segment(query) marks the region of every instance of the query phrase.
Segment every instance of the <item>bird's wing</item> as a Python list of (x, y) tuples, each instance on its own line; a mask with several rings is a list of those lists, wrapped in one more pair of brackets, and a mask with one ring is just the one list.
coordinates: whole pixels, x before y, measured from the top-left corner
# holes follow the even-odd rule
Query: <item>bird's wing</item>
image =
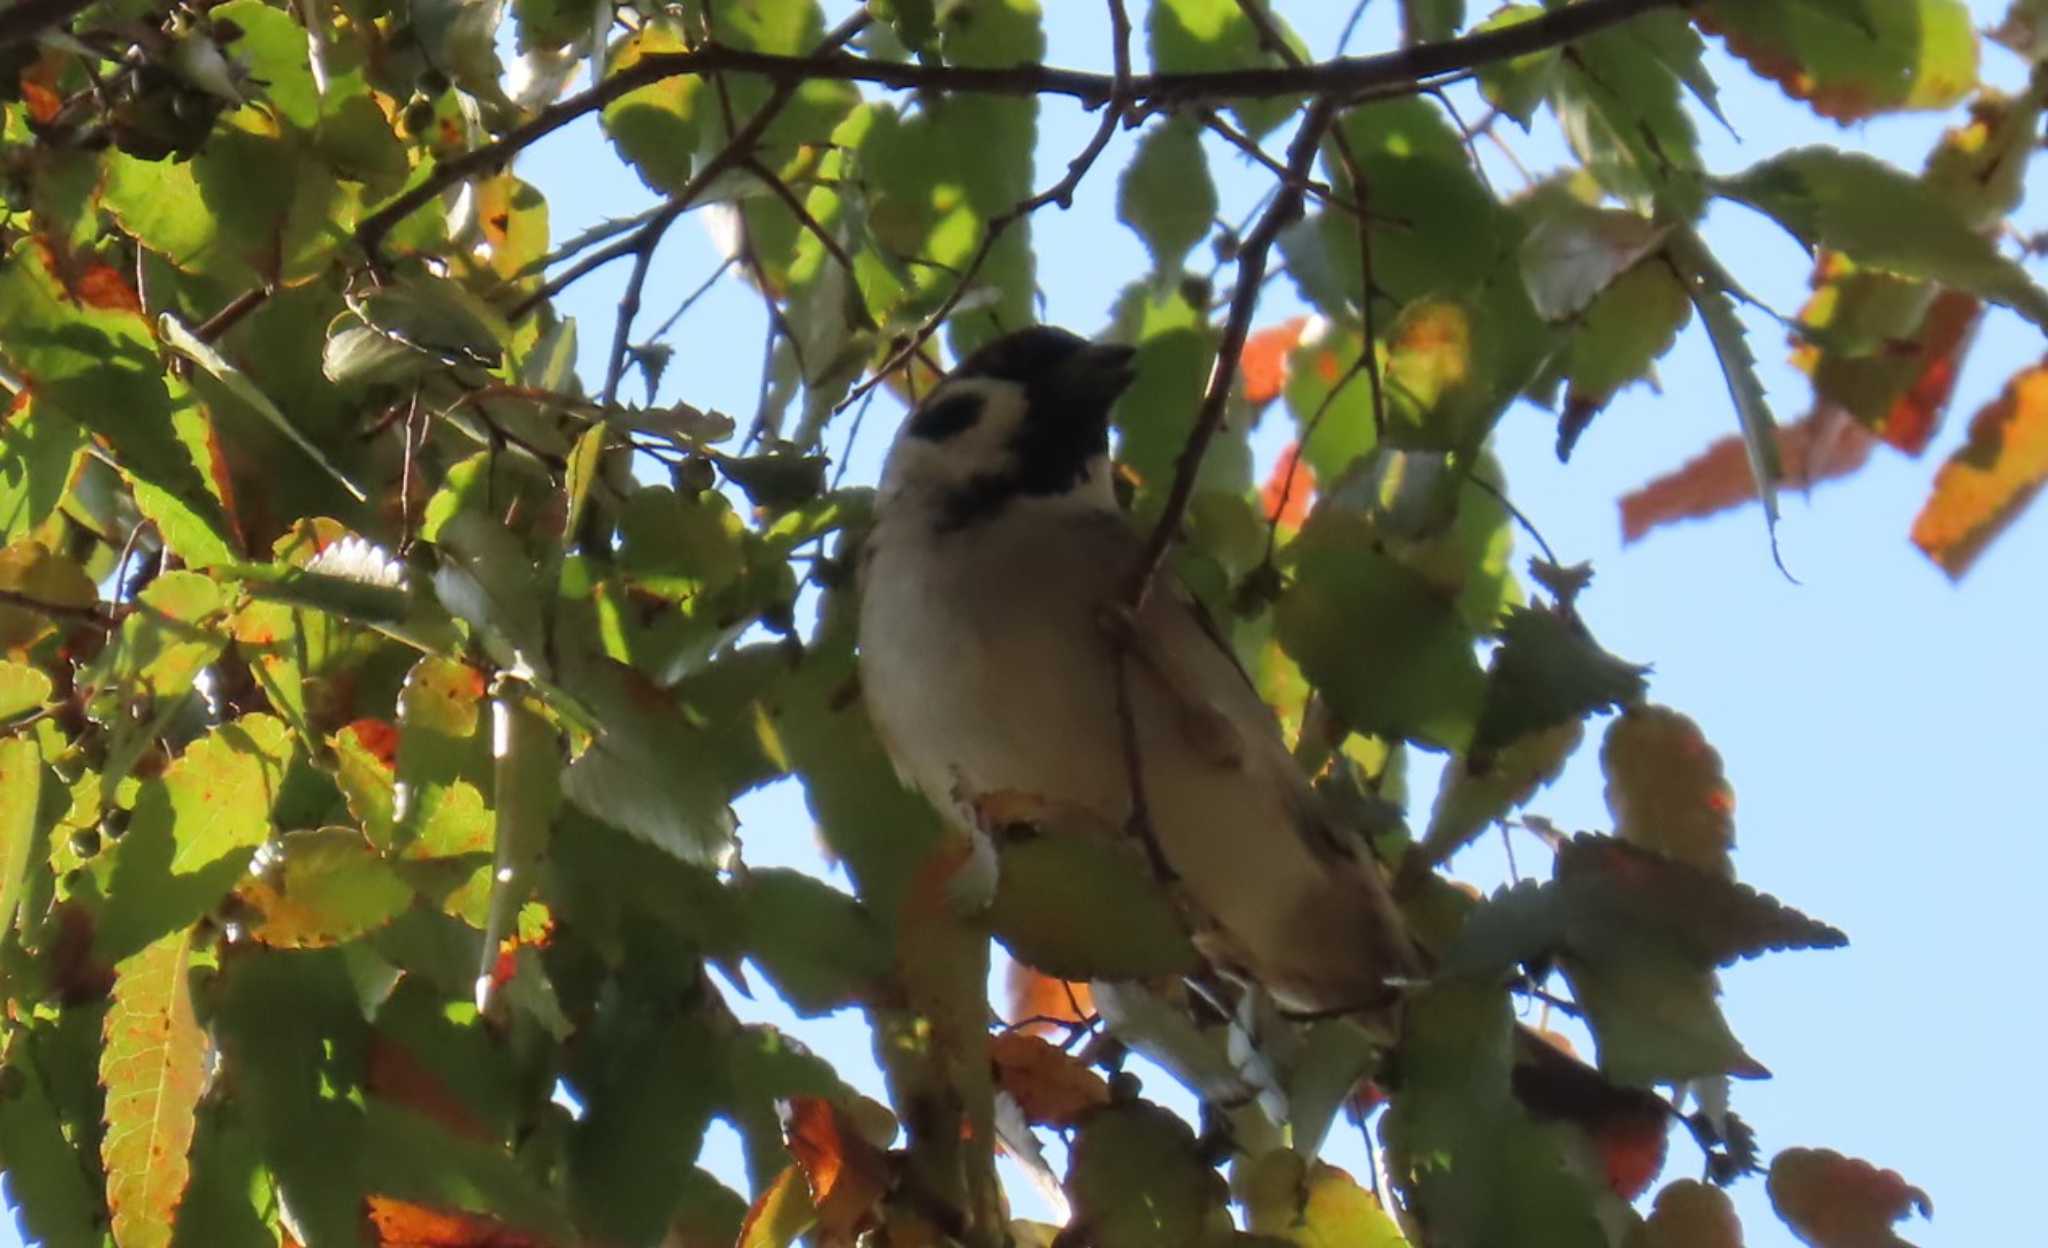
[[(1212, 767), (1261, 773), (1285, 792), (1296, 809), (1292, 824), (1319, 858), (1356, 860), (1355, 847), (1337, 833), (1287, 748), (1278, 723), (1221, 628), (1199, 600), (1169, 570), (1163, 569), (1139, 619), (1124, 619), (1112, 644), (1126, 644), (1135, 668), (1168, 703), (1191, 752)], [(1103, 528), (1090, 544), (1123, 571), (1116, 579), (1118, 594), (1143, 543), (1120, 517), (1103, 516)]]

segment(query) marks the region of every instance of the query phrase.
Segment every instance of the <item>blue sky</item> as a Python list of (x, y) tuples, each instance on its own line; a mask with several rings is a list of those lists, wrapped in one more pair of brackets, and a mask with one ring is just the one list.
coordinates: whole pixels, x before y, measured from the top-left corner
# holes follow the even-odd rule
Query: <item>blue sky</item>
[[(1932, 1196), (1936, 1219), (1900, 1228), (1923, 1248), (1997, 1242), (2023, 1220), (2047, 1100), (2032, 1072), (2048, 1015), (2039, 998), (2037, 895), (2048, 876), (2048, 843), (2030, 781), (2048, 759), (2048, 672), (2037, 656), (2048, 518), (2025, 516), (1956, 588), (1905, 537), (1937, 464), (1959, 441), (1967, 418), (2010, 373), (2042, 356), (2041, 335), (2009, 312), (1993, 311), (1977, 338), (1946, 425), (1921, 461), (1881, 448), (1858, 477), (1786, 499), (1779, 541), (1796, 585), (1773, 568), (1761, 518), (1753, 508), (1671, 528), (1623, 548), (1614, 500), (1736, 427), (1722, 379), (1696, 322), (1658, 369), (1663, 389), (1631, 388), (1598, 418), (1567, 467), (1555, 462), (1551, 415), (1525, 405), (1508, 413), (1495, 439), (1512, 496), (1565, 561), (1591, 560), (1599, 573), (1581, 608), (1605, 647), (1653, 667), (1651, 696), (1691, 714), (1721, 753), (1738, 799), (1736, 868), (1744, 880), (1848, 931), (1847, 950), (1769, 957), (1725, 972), (1726, 1009), (1736, 1034), (1776, 1078), (1736, 1087), (1735, 1106), (1758, 1130), (1766, 1154), (1791, 1145), (1828, 1146), (1897, 1170)], [(1114, 218), (1114, 178), (1135, 137), (1120, 135), (1066, 213), (1048, 208), (1032, 222), (1048, 319), (1086, 333), (1101, 330), (1119, 285), (1144, 270), (1141, 246)], [(1728, 173), (1792, 144), (1843, 143), (1915, 168), (1947, 117), (1889, 119), (1844, 129), (1818, 119), (1717, 50), (1709, 56), (1735, 136), (1699, 117), (1707, 166)], [(680, 322), (662, 395), (744, 414), (753, 410), (764, 322), (755, 295), (728, 281)], [(555, 238), (653, 202), (589, 124), (544, 141), (518, 167), (549, 196)], [(1704, 234), (1728, 267), (1764, 302), (1789, 314), (1802, 303), (1809, 263), (1797, 245), (1763, 218), (1723, 204), (1709, 216)], [(749, 861), (820, 869), (802, 803), (786, 785), (745, 803), (743, 835)], [(672, 232), (654, 267), (641, 330), (657, 323), (719, 263), (707, 233), (689, 221)], [(1608, 827), (1595, 749), (1589, 748), (1529, 808), (1572, 830)], [(584, 281), (559, 302), (583, 328), (583, 377), (598, 380), (625, 265)], [(1053, 0), (1050, 62), (1106, 69), (1106, 21), (1090, 0)], [(857, 1015), (799, 1023), (764, 1005), (757, 1016), (787, 1024), (858, 1084), (877, 1089)], [(1808, 408), (1807, 382), (1784, 362), (1782, 329), (1746, 314), (1773, 408), (1789, 424)], [(1077, 108), (1051, 103), (1041, 113), (1040, 186), (1058, 174), (1092, 124)], [(1794, 1243), (1753, 1179), (1735, 1190), (1751, 1248)], [(1348, 3), (1282, 3), (1318, 56), (1331, 52)], [(1228, 218), (1241, 214), (1266, 183), (1232, 154), (1211, 154)], [(1506, 877), (1497, 837), (1455, 859), (1452, 874), (1489, 888)], [(878, 405), (856, 451), (849, 480), (870, 479), (894, 419)], [(1532, 170), (1560, 163), (1563, 147), (1541, 125), (1533, 139), (1503, 131)], [(1393, 4), (1378, 0), (1353, 48), (1388, 47)], [(2010, 88), (2025, 76), (2016, 58), (1987, 43), (1985, 76)], [(1356, 1132), (1338, 1131), (1329, 1157), (1363, 1174)], [(1266, 324), (1301, 310), (1280, 282), (1259, 317)], [(1675, 1139), (1666, 1179), (1697, 1173), (1697, 1153)], [(729, 1140), (714, 1139), (705, 1162), (739, 1182)], [(1542, 850), (1526, 838), (1515, 846), (1523, 869), (1542, 871)], [(2002, 17), (2005, 0), (1972, 0), (1980, 26)], [(1434, 769), (1416, 768), (1415, 803), (1427, 808)], [(1489, 171), (1504, 190), (1520, 177), (1496, 158)], [(2038, 230), (2044, 213), (2030, 204), (2020, 220)], [(1276, 408), (1261, 445), (1278, 445)], [(853, 6), (827, 3), (829, 21)]]

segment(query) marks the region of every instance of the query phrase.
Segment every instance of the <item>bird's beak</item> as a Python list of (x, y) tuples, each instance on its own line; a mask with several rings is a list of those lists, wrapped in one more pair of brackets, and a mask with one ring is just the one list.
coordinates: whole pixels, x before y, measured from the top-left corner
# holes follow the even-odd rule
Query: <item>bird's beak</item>
[(1113, 343), (1091, 343), (1072, 354), (1058, 369), (1053, 388), (1063, 400), (1083, 409), (1106, 409), (1130, 384), (1134, 376), (1133, 361), (1136, 352), (1133, 346)]

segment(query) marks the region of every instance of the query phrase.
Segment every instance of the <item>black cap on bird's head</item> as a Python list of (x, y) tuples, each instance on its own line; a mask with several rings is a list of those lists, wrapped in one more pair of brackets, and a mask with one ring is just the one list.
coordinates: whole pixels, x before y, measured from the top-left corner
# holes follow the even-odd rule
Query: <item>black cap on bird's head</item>
[[(885, 470), (885, 483), (917, 481), (944, 496), (953, 527), (963, 527), (995, 513), (1014, 497), (1065, 495), (1090, 480), (1092, 466), (1107, 460), (1110, 409), (1132, 380), (1134, 348), (1121, 344), (1097, 343), (1057, 327), (1035, 326), (1000, 336), (968, 354), (907, 419), (891, 457), (893, 472)], [(1107, 499), (1106, 477), (1096, 485)]]
[(1025, 387), (1035, 411), (1068, 419), (1107, 419), (1109, 407), (1131, 382), (1134, 348), (1123, 344), (1094, 342), (1055, 326), (1034, 326), (999, 337), (973, 351), (949, 375), (957, 379), (981, 377), (1015, 382)]

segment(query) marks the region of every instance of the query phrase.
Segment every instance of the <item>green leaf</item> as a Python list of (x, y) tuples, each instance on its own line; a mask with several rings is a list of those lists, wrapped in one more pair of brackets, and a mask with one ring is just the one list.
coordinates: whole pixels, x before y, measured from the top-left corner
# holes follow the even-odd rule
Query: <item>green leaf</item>
[(1400, 11), (1403, 45), (1439, 42), (1451, 38), (1465, 22), (1465, 0), (1401, 0)]
[[(1136, 475), (1146, 500), (1156, 509), (1175, 475), (1177, 460), (1191, 430), (1215, 357), (1218, 334), (1208, 322), (1207, 310), (1190, 303), (1182, 289), (1156, 294), (1136, 285), (1125, 292), (1115, 311), (1117, 337), (1135, 345), (1134, 379), (1112, 408), (1112, 421), (1119, 434), (1118, 459)], [(1239, 492), (1249, 483), (1249, 455), (1241, 451), (1242, 436), (1226, 433), (1215, 454), (1204, 458), (1199, 484)]]
[[(363, 1161), (371, 1160), (364, 1125), (361, 1086), (368, 1036), (344, 955), (338, 949), (285, 951), (244, 944), (224, 951), (210, 1027), (219, 1051), (221, 1077), (244, 1115), (264, 1167), (274, 1176), (279, 1196), (307, 1245), (357, 1244), (363, 1217)], [(356, 1165), (336, 1166), (337, 1156), (359, 1159)]]
[(472, 626), (495, 661), (518, 674), (547, 672), (545, 629), (538, 569), (519, 537), (498, 520), (479, 511), (463, 510), (448, 518), (436, 531), (435, 542), (443, 557), (434, 577), (435, 595), (450, 612)]
[[(1529, 128), (1536, 109), (1549, 94), (1560, 56), (1556, 49), (1544, 49), (1484, 65), (1478, 71), (1480, 93), (1488, 103), (1519, 123), (1525, 131)], [(1503, 6), (1474, 28), (1474, 35), (1519, 25), (1543, 16), (1545, 9), (1533, 4), (1517, 3)]]
[[(1235, 0), (1156, 0), (1150, 6), (1145, 29), (1150, 60), (1155, 72), (1174, 73), (1280, 66), (1287, 63), (1279, 53), (1263, 48), (1258, 30)], [(1257, 139), (1297, 111), (1298, 101), (1280, 98), (1241, 102), (1231, 109), (1241, 128)], [(1308, 60), (1307, 48), (1268, 5), (1267, 14), (1297, 55)]]
[(1470, 975), (1534, 960), (1562, 948), (1592, 957), (1655, 948), (1698, 970), (1708, 970), (1769, 951), (1834, 948), (1847, 943), (1839, 931), (1738, 882), (1612, 838), (1583, 834), (1561, 846), (1550, 883), (1525, 882), (1499, 892), (1472, 914), (1442, 966), (1445, 975)]
[(176, 1213), (190, 1176), (189, 1152), (195, 1129), (195, 1109), (205, 1077), (207, 1039), (194, 1014), (187, 977), (191, 951), (189, 932), (175, 931), (117, 964), (99, 1074), (106, 1091), (106, 1133), (100, 1145), (114, 1234), (123, 1248), (163, 1248), (171, 1242)]
[(230, 45), (232, 58), (248, 71), (249, 82), (260, 87), (261, 97), (283, 118), (302, 130), (314, 128), (319, 119), (322, 101), (309, 65), (306, 30), (285, 10), (269, 6), (261, 0), (233, 0), (209, 10), (208, 18), (215, 23), (227, 21), (240, 29), (241, 35)]
[(48, 836), (60, 813), (52, 791), (54, 778), (45, 770), (38, 745), (32, 737), (17, 735), (0, 739), (0, 937), (14, 930), (16, 912), (26, 887), (28, 867), (35, 845)]
[(1452, 854), (1479, 836), (1491, 821), (1529, 800), (1539, 788), (1555, 780), (1584, 737), (1583, 724), (1575, 720), (1522, 736), (1505, 747), (1482, 755), (1476, 752), (1458, 757), (1446, 766), (1425, 834), (1413, 856), (1402, 865), (1405, 876), (1448, 860)]
[(8, 327), (2, 351), (15, 372), (33, 380), (31, 401), (40, 418), (61, 418), (105, 440), (124, 474), (141, 486), (148, 485), (196, 519), (207, 544), (171, 542), (186, 557), (229, 549), (227, 518), (172, 427), (173, 406), (155, 340), (123, 278), (103, 266), (90, 270), (95, 280), (75, 294), (61, 283), (50, 256), (31, 241), (22, 241), (0, 266), (0, 323)]
[(1646, 668), (1620, 660), (1599, 647), (1578, 617), (1554, 606), (1511, 610), (1501, 632), (1501, 643), (1493, 657), (1486, 694), (1472, 745), (1474, 753), (1495, 749), (1559, 724), (1579, 721), (1595, 711), (1634, 704), (1644, 697)]
[(1081, 981), (1149, 978), (1191, 972), (1200, 962), (1178, 910), (1153, 876), (1148, 864), (1118, 829), (1095, 826), (1060, 827), (1057, 823), (1005, 841), (998, 849), (998, 886), (988, 915), (996, 936), (1020, 961), (1056, 978)]
[(1304, 1248), (1400, 1248), (1409, 1242), (1377, 1197), (1342, 1170), (1322, 1162), (1306, 1160), (1296, 1149), (1273, 1149), (1252, 1163), (1246, 1176), (1239, 1180), (1246, 1192), (1247, 1223), (1249, 1231)]
[(1649, 377), (1655, 361), (1668, 352), (1692, 317), (1693, 303), (1671, 266), (1653, 255), (1632, 267), (1601, 292), (1574, 324), (1563, 350), (1551, 362), (1548, 376), (1563, 378), (1566, 385), (1560, 422), (1559, 454), (1567, 457), (1586, 425), (1624, 386)]
[(357, 192), (342, 185), (306, 141), (254, 106), (232, 113), (189, 162), (149, 161), (118, 152), (109, 156), (102, 202), (137, 239), (183, 271), (217, 279), (239, 288), (276, 283), (297, 284), (320, 274), (353, 229), (359, 206)]
[[(0, 721), (11, 720), (44, 706), (51, 698), (54, 688), (49, 677), (39, 670), (13, 659), (0, 660)], [(0, 929), (6, 926), (4, 917), (0, 917)]]
[(1674, 259), (1683, 274), (1691, 299), (1705, 326), (1733, 403), (1775, 556), (1776, 546), (1775, 527), (1778, 517), (1777, 486), (1783, 475), (1776, 422), (1771, 412), (1739, 316), (1719, 268), (1697, 237), (1689, 232), (1678, 240)]
[(785, 1000), (803, 1015), (816, 1014), (868, 999), (892, 967), (892, 954), (882, 929), (860, 902), (812, 877), (785, 868), (747, 871), (738, 889), (747, 953), (762, 967)]
[(1788, 151), (1711, 185), (1716, 193), (1767, 214), (1810, 248), (1824, 247), (1844, 253), (1861, 265), (1966, 290), (1992, 302), (2010, 307), (2036, 324), (2048, 328), (2048, 293), (2032, 282), (2020, 264), (2002, 255), (1991, 238), (1973, 228), (1950, 202), (1924, 179), (1916, 178), (1868, 156), (1819, 146)]
[(1471, 651), (1476, 638), (1459, 616), (1453, 601), (1421, 575), (1377, 548), (1372, 526), (1362, 515), (1326, 505), (1318, 509), (1289, 553), (1295, 582), (1276, 607), (1275, 632), (1283, 647), (1351, 728), (1377, 735), (1421, 740), (1443, 748), (1462, 749), (1471, 738), (1483, 699), (1485, 680)]
[(1689, 219), (1697, 213), (1699, 168), (1695, 129), (1680, 99), (1680, 78), (1662, 54), (1666, 47), (1632, 22), (1591, 35), (1572, 44), (1553, 80), (1552, 105), (1577, 156), (1602, 187), (1639, 213), (1660, 209), (1668, 218)]
[(66, 415), (33, 400), (0, 422), (0, 545), (22, 539), (49, 518), (65, 494), (73, 458), (86, 446), (87, 434)]
[[(683, 1012), (675, 990), (657, 991), (658, 980), (631, 985), (583, 1029), (571, 1054), (565, 1080), (586, 1108), (568, 1140), (566, 1180), (569, 1204), (577, 1224), (605, 1243), (656, 1243), (682, 1196), (680, 1185), (692, 1167), (698, 1143), (718, 1102), (720, 1041), (700, 1011)], [(695, 966), (670, 970), (669, 976), (694, 974)]]
[(1170, 117), (1153, 126), (1141, 139), (1137, 151), (1118, 181), (1117, 218), (1140, 235), (1153, 259), (1155, 273), (1167, 278), (1178, 273), (1189, 252), (1208, 234), (1218, 211), (1218, 201), (1201, 141), (1201, 131), (1190, 118)]
[[(1512, 222), (1476, 175), (1462, 139), (1435, 104), (1423, 98), (1401, 98), (1368, 104), (1346, 112), (1340, 123), (1360, 166), (1373, 232), (1373, 282), (1397, 308), (1426, 293), (1468, 291), (1487, 280), (1513, 250)], [(1330, 265), (1354, 308), (1362, 298), (1356, 219), (1347, 212), (1329, 209), (1317, 218)], [(1359, 195), (1342, 166), (1326, 152), (1325, 166), (1342, 195), (1356, 203)], [(1334, 321), (1356, 320), (1345, 308), (1323, 308)]]
[(16, 1024), (7, 1046), (6, 1095), (0, 1095), (0, 1159), (4, 1159), (13, 1224), (24, 1241), (55, 1248), (101, 1248), (111, 1242), (107, 1231), (108, 1213), (101, 1192), (87, 1185), (86, 1176), (95, 1169), (84, 1138), (76, 1142), (50, 1092), (52, 1056), (64, 1039), (56, 1026), (44, 1021), (34, 1025)]
[(1135, 1099), (1103, 1107), (1084, 1121), (1074, 1141), (1065, 1187), (1077, 1218), (1092, 1229), (1099, 1243), (1134, 1248), (1183, 1248), (1231, 1227), (1225, 1207), (1226, 1189), (1221, 1177), (1201, 1156), (1191, 1129), (1179, 1117), (1155, 1105)]
[(700, 732), (683, 717), (671, 696), (634, 670), (601, 658), (587, 659), (571, 684), (600, 722), (603, 730), (568, 767), (563, 779), (564, 796), (591, 815), (632, 833), (688, 862), (716, 862), (728, 846), (735, 826), (724, 788), (701, 756), (711, 748), (700, 744)]
[(367, 495), (345, 475), (319, 447), (312, 443), (248, 376), (189, 329), (174, 314), (166, 313), (158, 318), (158, 330), (166, 345), (203, 368), (304, 452), (359, 502), (367, 501)]
[[(633, 90), (606, 105), (601, 115), (602, 127), (623, 158), (636, 169), (650, 189), (665, 193), (678, 191), (689, 181), (704, 122), (698, 115), (706, 100), (716, 100), (705, 78), (695, 75), (675, 75)], [(613, 43), (607, 53), (605, 71), (607, 78), (629, 68), (650, 54), (683, 52), (687, 46), (683, 31), (676, 22), (657, 19)]]
[(275, 1181), (262, 1164), (252, 1133), (239, 1115), (240, 1106), (221, 1100), (209, 1100), (199, 1106), (191, 1155), (191, 1181), (176, 1214), (172, 1243), (178, 1248), (269, 1248), (278, 1242)]
[(1807, 101), (1820, 115), (1845, 123), (1895, 109), (1944, 109), (1962, 100), (1978, 82), (1977, 46), (1970, 8), (1961, 0), (1711, 0), (1699, 13), (1700, 26), (1722, 36), (1731, 52), (1747, 61), (1758, 74), (1776, 81), (1791, 98)]
[(1487, 977), (1507, 967), (1557, 957), (1600, 1043), (1602, 1071), (1624, 1082), (1675, 1081), (1724, 1072), (1752, 1077), (1765, 1073), (1735, 1042), (1719, 1012), (1712, 968), (1768, 951), (1836, 947), (1847, 942), (1839, 931), (1732, 880), (1609, 838), (1581, 835), (1560, 848), (1551, 883), (1525, 882), (1500, 892), (1473, 912), (1443, 960), (1442, 975)]
[(288, 832), (266, 845), (248, 880), (237, 889), (238, 898), (253, 911), (248, 937), (264, 944), (283, 947), (317, 947), (347, 942), (389, 923), (413, 902), (413, 890), (376, 851), (361, 831), (343, 826)]
[(1390, 1178), (1430, 1229), (1432, 1244), (1450, 1248), (1478, 1248), (1533, 1241), (1564, 1248), (1603, 1248), (1610, 1243), (1595, 1215), (1594, 1192), (1566, 1167), (1555, 1137), (1531, 1121), (1509, 1092), (1515, 1029), (1506, 994), (1489, 984), (1435, 984), (1410, 999), (1405, 1016), (1397, 1086), (1382, 1128)]
[(107, 960), (123, 959), (207, 914), (238, 882), (256, 850), (272, 834), (271, 809), (283, 787), (295, 745), (284, 723), (268, 715), (249, 715), (225, 724), (193, 743), (157, 779), (144, 782), (137, 794), (130, 828), (114, 848), (108, 894), (123, 903), (109, 909), (97, 934), (96, 951)]

